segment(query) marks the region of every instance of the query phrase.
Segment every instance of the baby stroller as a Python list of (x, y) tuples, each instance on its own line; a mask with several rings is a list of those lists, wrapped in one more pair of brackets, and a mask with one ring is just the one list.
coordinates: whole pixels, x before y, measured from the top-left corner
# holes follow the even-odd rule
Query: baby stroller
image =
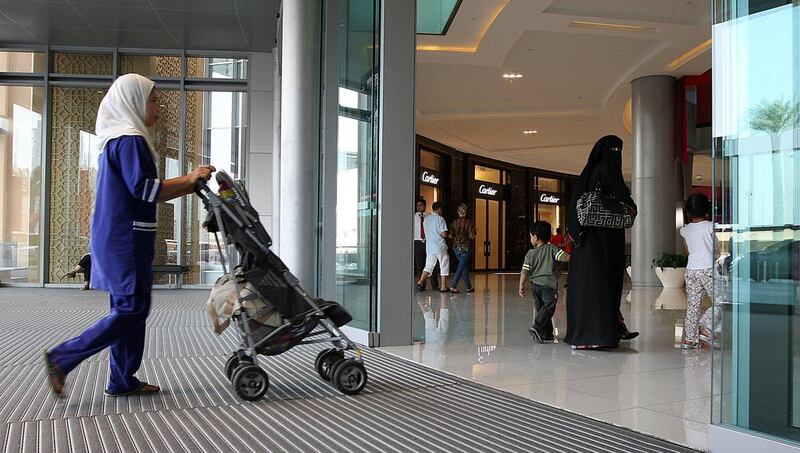
[[(214, 234), (224, 272), (234, 284), (237, 305), (230, 317), (231, 323), (236, 325), (241, 338), (240, 346), (227, 360), (224, 370), (237, 395), (247, 401), (257, 401), (265, 395), (269, 386), (268, 374), (257, 365), (257, 355), (270, 356), (280, 354), (299, 344), (330, 343), (333, 347), (320, 351), (315, 360), (316, 371), (322, 379), (330, 382), (343, 393), (348, 395), (360, 393), (367, 385), (367, 374), (361, 355), (361, 350), (339, 329), (353, 318), (336, 302), (312, 298), (301, 287), (298, 280), (277, 255), (270, 250), (271, 238), (260, 223), (258, 214), (252, 206), (243, 187), (223, 171), (217, 171), (216, 178), (219, 188), (217, 195), (202, 181), (196, 191), (208, 212), (203, 227)], [(272, 311), (271, 322), (265, 323), (255, 312)], [(345, 351), (353, 351), (353, 357), (347, 359)], [(230, 245), (235, 247), (237, 256), (230, 252)], [(224, 245), (220, 245), (218, 233), (222, 236)], [(241, 291), (244, 283), (249, 291)]]

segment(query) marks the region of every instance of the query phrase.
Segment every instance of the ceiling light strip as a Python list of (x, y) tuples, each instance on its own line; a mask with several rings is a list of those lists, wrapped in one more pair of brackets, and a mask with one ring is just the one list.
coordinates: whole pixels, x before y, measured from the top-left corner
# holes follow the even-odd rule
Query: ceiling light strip
[(664, 70), (670, 71), (674, 71), (681, 67), (705, 52), (712, 48), (712, 39), (709, 39), (678, 57), (666, 66)]
[(571, 21), (568, 26), (570, 28), (578, 28), (600, 30), (631, 32), (642, 33), (653, 33), (657, 30), (654, 28), (630, 25), (616, 24), (595, 22), (579, 21)]

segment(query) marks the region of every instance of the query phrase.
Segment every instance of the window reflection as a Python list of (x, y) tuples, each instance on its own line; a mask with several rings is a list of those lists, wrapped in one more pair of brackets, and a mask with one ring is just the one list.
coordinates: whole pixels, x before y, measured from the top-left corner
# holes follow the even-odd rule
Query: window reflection
[[(246, 100), (244, 93), (215, 91), (213, 92), (187, 92), (187, 111), (185, 142), (186, 152), (184, 172), (189, 172), (198, 165), (213, 165), (218, 170), (225, 170), (235, 179), (239, 179), (243, 154), (244, 115)], [(207, 213), (195, 197), (187, 197), (184, 202), (186, 206), (186, 218), (190, 220), (185, 224), (184, 264), (190, 266), (190, 274), (187, 283), (204, 284), (213, 284), (223, 273), (223, 267), (214, 236), (201, 227)], [(213, 177), (209, 182), (209, 187), (213, 190), (217, 189), (216, 181)]]
[(41, 205), (40, 200), (41, 180), (43, 92), (42, 88), (0, 86), (0, 161), (0, 191), (4, 194), (0, 199), (0, 281), (15, 283), (39, 283), (40, 225)]

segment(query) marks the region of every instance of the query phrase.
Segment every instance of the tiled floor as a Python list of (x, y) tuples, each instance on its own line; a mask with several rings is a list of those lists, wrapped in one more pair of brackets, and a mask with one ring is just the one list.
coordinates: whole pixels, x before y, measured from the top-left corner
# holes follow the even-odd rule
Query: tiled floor
[[(630, 329), (641, 331), (641, 337), (609, 352), (574, 351), (566, 344), (539, 345), (533, 341), (527, 331), (534, 315), (531, 297), (521, 299), (516, 292), (519, 275), (500, 275), (480, 274), (475, 277), (476, 292), (469, 294), (418, 293), (414, 301), (414, 342), (412, 346), (381, 348), (397, 355), (531, 399), (700, 449), (707, 448), (707, 426), (710, 420), (711, 352), (707, 350), (682, 351), (679, 347), (686, 302), (683, 290), (663, 290), (659, 288), (625, 288), (622, 310)], [(565, 305), (566, 295), (563, 290), (554, 322), (563, 338), (566, 321)]]

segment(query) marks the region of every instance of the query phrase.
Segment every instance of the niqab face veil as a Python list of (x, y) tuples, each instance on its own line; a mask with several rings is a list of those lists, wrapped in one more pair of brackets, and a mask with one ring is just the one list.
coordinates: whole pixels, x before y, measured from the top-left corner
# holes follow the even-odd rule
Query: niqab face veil
[(149, 131), (145, 123), (147, 104), (148, 99), (155, 85), (153, 81), (143, 76), (136, 74), (126, 74), (116, 79), (103, 99), (98, 110), (95, 132), (100, 140), (100, 147), (101, 153), (109, 141), (122, 136), (135, 135), (143, 137), (147, 143), (151, 153), (155, 151)]

